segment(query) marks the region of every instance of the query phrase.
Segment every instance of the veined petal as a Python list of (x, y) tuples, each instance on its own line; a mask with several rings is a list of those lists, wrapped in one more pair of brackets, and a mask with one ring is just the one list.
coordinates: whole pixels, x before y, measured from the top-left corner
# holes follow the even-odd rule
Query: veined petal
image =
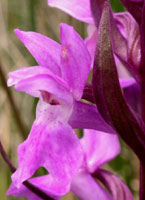
[(77, 175), (73, 180), (71, 185), (71, 189), (73, 193), (74, 193), (82, 200), (87, 200), (89, 199), (94, 200), (113, 200), (109, 193), (100, 185), (96, 182), (94, 178), (87, 172), (82, 170)]
[(71, 181), (78, 171), (82, 163), (83, 156), (82, 149), (80, 142), (70, 126), (66, 122), (60, 121), (60, 109), (59, 111), (60, 106), (53, 106), (49, 105), (43, 110), (45, 111), (38, 114), (37, 116), (27, 140), (20, 144), (18, 150), (18, 161), (19, 165), (17, 170), (12, 176), (12, 180), (14, 185), (19, 188), (22, 182), (30, 178), (38, 168), (43, 167), (47, 169), (52, 178), (49, 187), (52, 191), (56, 185), (61, 187), (62, 191), (66, 192), (69, 190)]
[(86, 81), (88, 77), (91, 65), (91, 59), (87, 49), (82, 38), (79, 35), (71, 26), (65, 24), (61, 24), (60, 30), (61, 34), (62, 49), (61, 56), (62, 77), (69, 85), (76, 100), (78, 100), (81, 98)]
[(106, 163), (111, 160), (115, 157), (120, 153), (120, 144), (117, 135), (109, 134), (103, 132), (99, 132), (99, 131), (85, 129), (83, 138), (81, 139), (81, 143), (85, 153), (86, 157), (86, 162), (88, 170), (92, 173), (105, 163)]
[(72, 128), (81, 129), (94, 129), (100, 131), (102, 131), (108, 133), (114, 134), (116, 133), (112, 128), (111, 126), (107, 124), (101, 116), (96, 106), (87, 104), (87, 103), (76, 101), (74, 104), (72, 115), (70, 116), (69, 123), (72, 127)]
[(139, 28), (139, 27), (137, 23), (133, 17), (128, 13), (130, 12), (121, 12), (123, 13), (118, 13), (114, 15), (115, 19), (116, 22), (119, 29), (124, 37), (126, 38), (127, 42), (127, 57), (128, 61), (134, 68), (138, 69), (138, 67), (140, 63), (140, 55), (141, 55), (140, 51), (141, 49), (140, 38), (139, 33), (140, 35)]
[(10, 72), (9, 74), (8, 85), (9, 86), (15, 85), (15, 89), (18, 91), (22, 91), (27, 93), (35, 97), (40, 97), (41, 95), (41, 91), (45, 91), (52, 94), (53, 95), (59, 100), (66, 103), (67, 104), (72, 104), (73, 100), (73, 98), (69, 90), (69, 88), (67, 84), (64, 80), (60, 78), (56, 75), (51, 72), (50, 70), (43, 67), (38, 66), (36, 67), (32, 67), (22, 68), (13, 72)]
[[(49, 175), (45, 175), (47, 176), (42, 176), (35, 178), (30, 179), (29, 182), (36, 186), (37, 187), (50, 196), (54, 199), (57, 200), (58, 200), (61, 198), (54, 196), (60, 194), (59, 188), (56, 187), (55, 190), (51, 191), (49, 187), (49, 186), (51, 183), (51, 176)], [(7, 195), (11, 195), (17, 197), (24, 197), (28, 199), (29, 200), (41, 200), (43, 199), (39, 197), (31, 191), (25, 186), (22, 184), (19, 189), (12, 183), (10, 186), (10, 187), (7, 192)]]
[(134, 199), (129, 189), (125, 183), (117, 176), (105, 170), (97, 170), (95, 174), (98, 179), (102, 182), (104, 183), (104, 184), (111, 192), (114, 200), (132, 200)]
[(58, 8), (62, 10), (68, 14), (81, 21), (88, 23), (94, 23), (91, 12), (90, 7), (90, 1), (88, 0), (70, 0), (72, 1), (66, 0), (48, 0), (48, 5), (54, 7)]
[(53, 40), (41, 34), (35, 32), (21, 31), (19, 29), (15, 29), (15, 33), (19, 39), (23, 42), (26, 47), (30, 52), (34, 58), (35, 58), (39, 65), (47, 68), (57, 75), (61, 76), (60, 65), (60, 52), (61, 48), (60, 44), (59, 44)]

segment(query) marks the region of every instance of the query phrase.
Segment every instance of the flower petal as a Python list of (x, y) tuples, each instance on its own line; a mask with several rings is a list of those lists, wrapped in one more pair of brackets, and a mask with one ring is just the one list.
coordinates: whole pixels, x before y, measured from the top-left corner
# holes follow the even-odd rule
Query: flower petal
[(85, 129), (83, 138), (81, 139), (81, 143), (83, 148), (86, 155), (86, 162), (88, 170), (92, 173), (96, 170), (102, 165), (107, 162), (111, 160), (115, 157), (120, 153), (120, 144), (117, 135), (109, 134), (103, 132), (99, 132), (99, 131)]
[[(35, 178), (30, 179), (29, 182), (32, 183), (32, 184), (40, 189), (48, 195), (52, 197), (53, 199), (58, 200), (61, 198), (57, 197), (59, 189), (59, 188), (56, 189), (52, 191), (50, 190), (49, 186), (51, 183), (51, 179), (50, 175), (44, 175), (46, 176), (42, 176)], [(22, 184), (19, 189), (12, 183), (10, 186), (10, 187), (7, 192), (7, 195), (11, 195), (17, 197), (24, 197), (28, 199), (29, 200), (41, 200), (43, 199), (39, 197), (30, 190), (25, 186)]]
[(98, 172), (97, 170), (95, 174), (98, 179), (99, 177), (99, 180), (103, 182), (106, 187), (107, 185), (107, 187), (111, 192), (114, 200), (132, 200), (134, 199), (129, 189), (125, 183), (123, 183), (123, 181), (117, 176), (105, 170), (99, 170)]
[(83, 156), (81, 147), (80, 142), (70, 126), (63, 119), (59, 120), (62, 118), (60, 113), (64, 113), (63, 112), (62, 106), (52, 106), (46, 104), (46, 108), (45, 105), (40, 113), (40, 108), (38, 109), (36, 119), (33, 125), (30, 133), (26, 141), (19, 145), (18, 152), (18, 160), (19, 166), (15, 173), (12, 176), (12, 181), (16, 187), (20, 187), (22, 182), (30, 178), (39, 167), (45, 167), (49, 173), (52, 177), (51, 183), (48, 187), (53, 190), (56, 185), (61, 187), (62, 191), (67, 192), (69, 189), (71, 180), (76, 174), (82, 163)]
[(62, 23), (60, 29), (61, 33), (62, 51), (61, 55), (62, 73), (62, 77), (69, 85), (72, 90), (72, 92), (77, 100), (81, 98), (85, 84), (89, 74), (91, 65), (91, 59), (87, 49), (82, 38), (79, 35), (71, 26)]
[(124, 96), (129, 105), (138, 113), (140, 114), (140, 117), (142, 112), (141, 97), (141, 88), (139, 84), (137, 83), (135, 83), (131, 85), (123, 90), (124, 92)]
[(131, 86), (132, 85), (136, 84), (136, 80), (134, 78), (130, 77), (131, 78), (120, 78), (119, 80), (121, 88), (126, 88)]
[(80, 171), (77, 175), (73, 180), (71, 185), (71, 189), (80, 199), (85, 200), (91, 199), (92, 200), (113, 200), (112, 198), (106, 190), (105, 192), (105, 189), (95, 181), (95, 180), (89, 173), (84, 171)]
[(87, 28), (88, 36), (85, 40), (85, 43), (92, 58), (94, 58), (96, 48), (97, 44), (97, 29), (95, 25), (88, 25), (88, 30)]
[(53, 40), (41, 34), (33, 32), (21, 31), (19, 29), (15, 29), (15, 33), (19, 39), (23, 42), (26, 47), (30, 52), (34, 58), (35, 58), (39, 65), (45, 67), (49, 69), (56, 74), (60, 76), (61, 74), (60, 67), (60, 52), (61, 48), (60, 44), (59, 44)]
[(140, 40), (139, 33), (140, 35), (139, 28), (139, 27), (135, 20), (129, 13), (130, 12), (121, 12), (123, 13), (118, 13), (114, 15), (115, 19), (116, 22), (119, 29), (124, 37), (126, 38), (127, 42), (127, 56), (128, 61), (134, 68), (138, 69), (140, 62), (140, 54), (141, 56), (140, 48), (141, 50), (140, 44)]
[(112, 133), (112, 134), (116, 133), (115, 130), (113, 130), (111, 126), (107, 124), (101, 116), (96, 106), (87, 104), (87, 103), (76, 101), (74, 105), (72, 115), (70, 116), (69, 123), (72, 127), (72, 128), (81, 129), (94, 129), (100, 131), (102, 131), (108, 133)]
[(89, 23), (94, 23), (91, 13), (90, 6), (90, 1), (88, 0), (70, 0), (72, 1), (64, 0), (48, 0), (48, 5), (54, 7), (58, 8), (62, 10), (68, 14), (81, 21)]
[(59, 99), (67, 104), (72, 104), (73, 100), (72, 96), (69, 90), (69, 88), (66, 82), (64, 81), (56, 75), (51, 72), (50, 70), (43, 67), (38, 66), (36, 67), (32, 67), (22, 68), (13, 72), (9, 72), (8, 86), (15, 85), (15, 89), (18, 91), (22, 91), (27, 93), (35, 97), (41, 97), (41, 91), (45, 91), (52, 94), (53, 95), (58, 99)]

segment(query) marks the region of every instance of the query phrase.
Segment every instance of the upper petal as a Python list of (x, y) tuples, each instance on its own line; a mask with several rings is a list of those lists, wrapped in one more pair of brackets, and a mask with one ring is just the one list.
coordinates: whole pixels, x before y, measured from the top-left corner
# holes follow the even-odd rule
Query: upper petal
[(36, 67), (32, 67), (22, 68), (13, 72), (9, 72), (8, 86), (15, 85), (15, 88), (16, 90), (25, 92), (35, 97), (40, 97), (41, 95), (41, 91), (45, 91), (52, 94), (53, 95), (59, 100), (66, 103), (67, 104), (72, 104), (73, 100), (72, 96), (69, 90), (69, 88), (66, 82), (64, 81), (56, 75), (51, 72), (50, 70), (43, 67), (38, 66)]
[(61, 106), (54, 106), (48, 105), (43, 111), (43, 113), (39, 113), (33, 125), (30, 133), (27, 140), (20, 144), (18, 150), (18, 161), (19, 165), (17, 170), (12, 176), (12, 180), (14, 184), (18, 187), (20, 187), (22, 182), (30, 178), (39, 167), (43, 167), (47, 169), (47, 170), (51, 176), (51, 181), (49, 185), (49, 190), (56, 192), (57, 187), (59, 189), (58, 193), (64, 193), (68, 192), (72, 178), (75, 176), (82, 163), (83, 153), (82, 155), (82, 150), (79, 139), (77, 137), (70, 126), (66, 122), (60, 121), (59, 114)]
[(84, 22), (90, 23), (94, 23), (91, 12), (90, 7), (90, 1), (88, 0), (70, 0), (72, 1), (68, 0), (48, 0), (48, 5), (54, 7), (56, 7), (60, 9), (69, 14), (75, 18)]
[(91, 59), (87, 49), (82, 38), (79, 35), (71, 26), (65, 24), (61, 24), (60, 30), (61, 32), (61, 37), (62, 47), (61, 58), (62, 76), (63, 78), (69, 85), (75, 98), (78, 100), (81, 98), (85, 84), (89, 74), (91, 65)]
[(98, 184), (94, 178), (87, 172), (82, 170), (77, 175), (73, 180), (71, 186), (71, 190), (82, 200), (113, 200), (110, 194), (106, 191), (105, 190), (102, 186)]
[(87, 128), (84, 132), (84, 135), (82, 139), (81, 138), (81, 143), (85, 153), (86, 157), (86, 164), (89, 171), (90, 172), (92, 173), (102, 165), (107, 162), (111, 160), (115, 157), (120, 153), (120, 144), (117, 135), (109, 134), (106, 133), (93, 130), (87, 130)]
[(21, 31), (19, 29), (15, 29), (15, 33), (18, 37), (24, 44), (29, 51), (36, 60), (40, 66), (46, 67), (56, 74), (60, 76), (61, 75), (60, 66), (60, 52), (61, 48), (60, 44), (59, 44), (53, 40), (41, 34), (35, 32)]

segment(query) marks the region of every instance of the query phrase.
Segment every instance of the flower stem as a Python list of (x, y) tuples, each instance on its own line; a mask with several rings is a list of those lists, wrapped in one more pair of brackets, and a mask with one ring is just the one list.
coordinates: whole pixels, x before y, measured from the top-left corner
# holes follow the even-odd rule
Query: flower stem
[[(36, 195), (45, 200), (52, 200), (54, 199), (50, 197), (44, 192), (34, 185), (27, 181), (24, 181), (23, 184)], [(16, 170), (16, 168), (9, 159), (7, 154), (4, 149), (2, 144), (0, 141), (0, 152), (2, 156), (2, 157), (9, 167), (11, 172), (14, 173)]]

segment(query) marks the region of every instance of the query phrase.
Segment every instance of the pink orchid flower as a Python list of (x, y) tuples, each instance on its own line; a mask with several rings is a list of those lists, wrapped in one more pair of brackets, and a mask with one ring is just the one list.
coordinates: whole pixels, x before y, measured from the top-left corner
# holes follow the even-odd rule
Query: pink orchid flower
[(61, 41), (62, 45), (40, 34), (32, 32), (26, 32), (16, 29), (15, 32), (18, 37), (24, 44), (37, 61), (40, 66), (22, 68), (13, 72), (9, 73), (8, 85), (10, 86), (15, 85), (15, 90), (25, 92), (35, 97), (39, 97), (39, 102), (37, 106), (36, 117), (29, 135), (27, 139), (18, 147), (18, 168), (12, 176), (13, 183), (17, 188), (21, 187), (22, 182), (32, 177), (36, 170), (41, 167), (46, 168), (49, 173), (47, 180), (47, 191), (55, 196), (60, 196), (66, 193), (70, 188), (71, 181), (77, 173), (82, 163), (83, 155), (83, 151), (80, 142), (72, 128), (89, 128), (110, 133), (116, 133), (103, 119), (100, 115), (96, 107), (79, 101), (81, 99), (86, 82), (90, 69), (91, 63), (91, 59), (83, 40), (75, 31), (72, 27), (62, 23), (60, 29)]

